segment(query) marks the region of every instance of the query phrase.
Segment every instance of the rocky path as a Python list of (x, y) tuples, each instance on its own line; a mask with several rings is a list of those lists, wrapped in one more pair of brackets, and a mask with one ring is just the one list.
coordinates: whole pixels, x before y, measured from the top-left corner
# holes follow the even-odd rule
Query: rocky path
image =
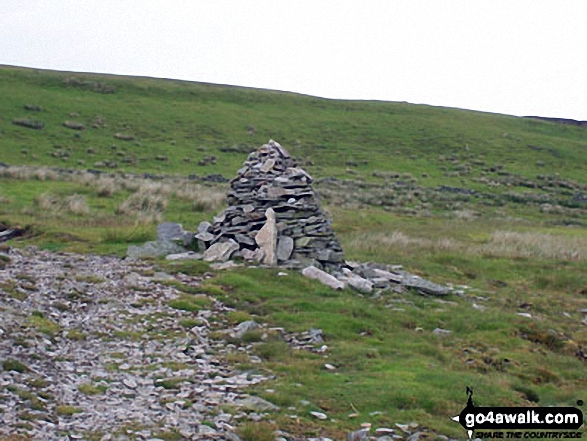
[[(155, 439), (173, 434), (182, 439), (238, 439), (232, 430), (242, 418), (258, 418), (256, 412), (239, 407), (249, 399), (240, 389), (267, 379), (260, 375), (239, 374), (222, 357), (237, 348), (210, 340), (209, 333), (215, 327), (214, 316), (229, 310), (219, 302), (203, 294), (197, 297), (203, 308), (197, 311), (176, 310), (172, 305), (182, 294), (178, 288), (197, 287), (202, 279), (179, 274), (174, 276), (154, 272), (148, 263), (118, 259), (114, 257), (55, 253), (30, 249), (8, 252), (9, 261), (0, 275), (0, 435), (20, 434), (46, 440), (90, 439), (95, 440)], [(224, 411), (227, 405), (240, 410), (231, 414)]]

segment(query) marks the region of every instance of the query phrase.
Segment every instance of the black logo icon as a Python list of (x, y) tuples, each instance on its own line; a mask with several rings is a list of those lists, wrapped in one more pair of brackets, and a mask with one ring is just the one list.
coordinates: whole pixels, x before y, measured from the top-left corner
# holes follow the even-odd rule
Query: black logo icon
[[(497, 430), (520, 429), (565, 430), (577, 430), (583, 425), (583, 413), (575, 407), (478, 407), (473, 404), (473, 388), (467, 387), (466, 392), (468, 397), (466, 406), (458, 415), (452, 418), (453, 421), (460, 423), (466, 431), (470, 440), (475, 430), (484, 429)], [(578, 400), (576, 404), (583, 405), (582, 400)]]

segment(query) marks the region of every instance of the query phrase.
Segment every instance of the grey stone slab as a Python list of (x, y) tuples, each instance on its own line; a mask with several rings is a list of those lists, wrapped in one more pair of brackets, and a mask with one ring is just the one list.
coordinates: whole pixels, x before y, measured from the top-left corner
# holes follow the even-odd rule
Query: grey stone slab
[(294, 245), (294, 241), (291, 237), (285, 236), (281, 236), (278, 240), (277, 248), (276, 252), (278, 261), (285, 261), (290, 258), (293, 251)]

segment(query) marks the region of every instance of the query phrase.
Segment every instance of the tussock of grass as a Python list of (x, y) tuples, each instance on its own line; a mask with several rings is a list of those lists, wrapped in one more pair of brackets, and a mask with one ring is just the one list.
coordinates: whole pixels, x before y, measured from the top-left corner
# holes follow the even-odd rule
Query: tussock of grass
[(226, 190), (221, 187), (211, 187), (195, 184), (190, 185), (185, 185), (179, 188), (175, 191), (175, 194), (179, 199), (191, 202), (193, 211), (203, 212), (210, 211), (217, 211), (225, 205), (226, 201)]
[(485, 245), (480, 250), (483, 255), (495, 257), (526, 258), (564, 260), (587, 260), (587, 237), (570, 237), (566, 236), (540, 233), (521, 233), (509, 231), (497, 231), (491, 235), (489, 242)]
[(49, 212), (56, 213), (65, 212), (77, 215), (88, 215), (90, 212), (85, 196), (78, 194), (69, 195), (63, 198), (57, 195), (49, 193), (44, 193), (35, 198), (35, 204), (38, 209), (43, 212)]
[(59, 178), (59, 174), (54, 170), (48, 167), (28, 166), (24, 165), (20, 166), (14, 165), (10, 165), (12, 166), (0, 168), (0, 177), (11, 178), (9, 179), (31, 180), (35, 179), (40, 181), (51, 180), (55, 180)]
[(98, 196), (103, 197), (111, 197), (117, 192), (121, 191), (121, 187), (114, 178), (106, 177), (102, 177), (94, 182), (90, 182), (90, 184), (94, 184), (96, 188), (96, 192)]
[(104, 385), (95, 385), (91, 383), (85, 383), (78, 386), (78, 390), (83, 394), (86, 395), (97, 395), (105, 393), (107, 391), (108, 387)]
[(180, 384), (186, 381), (187, 381), (187, 379), (182, 377), (174, 377), (176, 378), (160, 379), (155, 381), (155, 385), (158, 387), (162, 387), (165, 389), (178, 389)]
[(35, 202), (38, 208), (43, 211), (56, 211), (60, 209), (61, 203), (60, 199), (58, 196), (48, 193), (44, 193), (36, 197)]
[(289, 345), (284, 341), (280, 339), (272, 339), (268, 341), (263, 343), (262, 343), (255, 348), (255, 352), (263, 359), (269, 361), (280, 359), (284, 359), (291, 354), (291, 349)]
[(28, 371), (28, 367), (24, 364), (17, 360), (13, 359), (7, 359), (2, 362), (2, 366), (4, 370), (9, 371), (13, 371), (21, 373)]
[(362, 233), (355, 236), (350, 243), (351, 248), (380, 253), (382, 249), (403, 249), (418, 248), (435, 252), (446, 252), (461, 253), (472, 256), (481, 256), (512, 259), (521, 258), (547, 259), (572, 261), (587, 260), (587, 238), (579, 237), (573, 237), (533, 232), (529, 233), (521, 233), (509, 231), (496, 231), (491, 234), (486, 244), (470, 244), (458, 241), (449, 237), (443, 237), (435, 239), (412, 237), (398, 231), (394, 231), (389, 234), (377, 232), (373, 233)]
[(172, 308), (192, 312), (196, 312), (205, 309), (209, 308), (212, 304), (212, 300), (205, 296), (194, 296), (184, 295), (177, 299), (171, 300), (168, 305)]
[(167, 197), (152, 190), (142, 189), (142, 190), (129, 196), (117, 209), (117, 214), (128, 215), (159, 216), (166, 210), (168, 202)]
[(268, 423), (264, 422), (248, 422), (239, 427), (239, 434), (243, 441), (273, 441), (275, 438), (274, 428)]
[(81, 413), (82, 409), (78, 407), (67, 405), (58, 405), (55, 410), (56, 414), (62, 416), (69, 416), (73, 415), (77, 413)]
[(372, 251), (379, 251), (383, 248), (393, 249), (396, 248), (407, 248), (414, 247), (437, 251), (458, 251), (465, 248), (465, 246), (451, 238), (442, 238), (435, 240), (426, 238), (412, 237), (398, 231), (394, 231), (390, 233), (361, 233), (355, 236), (350, 243), (350, 247)]
[(108, 228), (102, 233), (101, 237), (102, 241), (108, 243), (142, 243), (153, 239), (154, 234), (152, 228), (139, 224), (134, 224), (136, 225), (125, 227)]
[(90, 213), (90, 210), (87, 204), (85, 196), (77, 194), (75, 194), (65, 198), (65, 204), (66, 210), (73, 214), (78, 215), (86, 215)]
[(259, 329), (253, 329), (247, 331), (243, 334), (241, 338), (242, 342), (247, 343), (252, 343), (259, 342), (261, 341), (263, 337), (264, 331)]
[(35, 315), (31, 315), (29, 318), (29, 325), (35, 328), (40, 332), (45, 334), (49, 336), (54, 336), (61, 331), (61, 326), (57, 323), (47, 318), (41, 316)]
[(67, 338), (71, 340), (78, 341), (82, 341), (86, 339), (87, 338), (87, 334), (79, 330), (75, 329), (71, 329), (67, 334)]
[(227, 318), (230, 324), (236, 325), (249, 320), (252, 320), (252, 316), (247, 312), (243, 311), (232, 311), (227, 314)]

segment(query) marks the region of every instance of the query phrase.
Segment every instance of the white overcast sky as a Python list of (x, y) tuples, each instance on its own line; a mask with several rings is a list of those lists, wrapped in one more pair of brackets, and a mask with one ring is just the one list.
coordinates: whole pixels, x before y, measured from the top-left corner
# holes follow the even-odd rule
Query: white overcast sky
[(0, 0), (0, 64), (72, 71), (93, 72), (172, 78), (291, 91), (330, 98), (373, 99), (439, 105), (518, 115), (539, 115), (587, 120), (587, 0), (390, 0), (384, 1), (270, 0)]

